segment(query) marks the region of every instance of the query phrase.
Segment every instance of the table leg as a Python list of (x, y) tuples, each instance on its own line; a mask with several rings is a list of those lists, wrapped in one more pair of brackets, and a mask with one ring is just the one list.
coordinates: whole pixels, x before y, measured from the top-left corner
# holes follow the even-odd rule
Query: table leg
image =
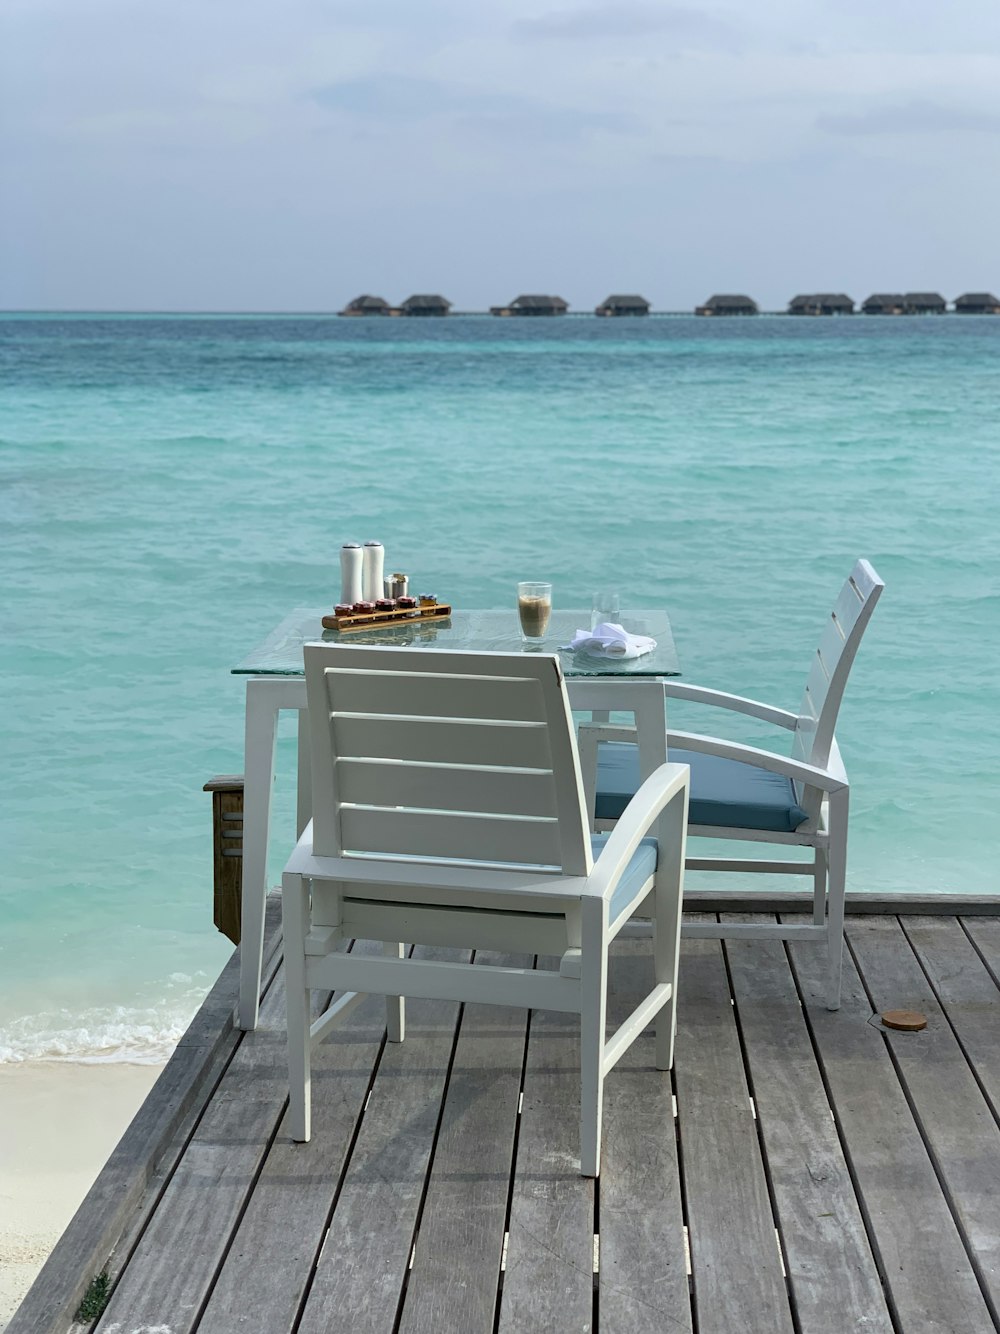
[(299, 739), (297, 823), (300, 835), (311, 814), (311, 773), (307, 727), (307, 700), (303, 677), (258, 677), (247, 681), (244, 775), (244, 826), (241, 919), (239, 1026), (248, 1031), (256, 1027), (261, 983), (264, 925), (267, 893), (267, 865), (278, 715), (282, 709), (299, 711)]
[(299, 710), (298, 717), (297, 788), (297, 837), (301, 837), (312, 815), (311, 774), (311, 752), (309, 736), (308, 710), (304, 707)]
[(275, 756), (278, 704), (266, 681), (251, 680), (247, 683), (245, 739), (243, 867), (241, 905), (239, 1028), (252, 1031), (257, 1025), (262, 964), (266, 892), (266, 872)]
[[(635, 740), (638, 744), (640, 781), (645, 781), (667, 758), (665, 700), (663, 682), (658, 678), (589, 678), (570, 678), (567, 682), (571, 708), (591, 713), (591, 721), (579, 723), (577, 735), (586, 809), (593, 826), (595, 810), (598, 747), (601, 742)], [(632, 712), (635, 727), (623, 729), (609, 724), (610, 711)]]

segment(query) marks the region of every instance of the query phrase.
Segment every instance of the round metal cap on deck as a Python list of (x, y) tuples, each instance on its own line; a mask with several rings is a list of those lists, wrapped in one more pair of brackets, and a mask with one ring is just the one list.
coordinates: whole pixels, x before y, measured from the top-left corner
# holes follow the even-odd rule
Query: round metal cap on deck
[(902, 1031), (919, 1031), (927, 1027), (926, 1015), (912, 1010), (890, 1010), (882, 1013), (880, 1017), (883, 1024), (889, 1028)]

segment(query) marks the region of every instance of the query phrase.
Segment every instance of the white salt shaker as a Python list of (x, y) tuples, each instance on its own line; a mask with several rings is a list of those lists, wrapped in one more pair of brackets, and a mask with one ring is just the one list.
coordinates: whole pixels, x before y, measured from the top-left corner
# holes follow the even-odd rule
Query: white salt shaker
[(363, 549), (363, 565), (362, 586), (364, 599), (373, 601), (384, 596), (383, 585), (384, 551), (382, 543), (377, 541), (367, 541)]
[(354, 604), (363, 600), (363, 550), (359, 543), (346, 543), (341, 548), (340, 556), (342, 581), (340, 602), (346, 604)]

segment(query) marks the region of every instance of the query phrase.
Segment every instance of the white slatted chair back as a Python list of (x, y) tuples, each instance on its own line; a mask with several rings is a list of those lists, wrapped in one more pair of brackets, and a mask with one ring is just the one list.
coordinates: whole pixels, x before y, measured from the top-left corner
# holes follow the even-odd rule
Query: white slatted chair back
[(514, 869), (530, 865), (573, 876), (589, 875), (593, 864), (581, 777), (567, 692), (558, 658), (551, 655), (464, 653), (316, 643), (304, 649), (312, 756), (314, 818), (313, 847), (318, 856), (429, 860), (436, 864), (472, 864)]
[[(799, 711), (792, 747), (792, 758), (824, 768), (828, 766), (834, 739), (836, 722), (847, 681), (859, 644), (885, 584), (867, 560), (859, 559), (844, 584), (823, 633), (812, 663)], [(812, 816), (818, 808), (820, 795), (815, 789), (798, 793), (800, 800)]]

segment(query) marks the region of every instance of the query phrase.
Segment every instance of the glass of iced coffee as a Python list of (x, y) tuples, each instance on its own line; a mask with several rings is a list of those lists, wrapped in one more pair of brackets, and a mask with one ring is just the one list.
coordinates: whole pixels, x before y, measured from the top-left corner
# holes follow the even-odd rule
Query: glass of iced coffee
[(552, 609), (552, 585), (548, 582), (527, 581), (517, 583), (517, 600), (522, 640), (526, 643), (537, 643), (543, 639), (548, 628)]

